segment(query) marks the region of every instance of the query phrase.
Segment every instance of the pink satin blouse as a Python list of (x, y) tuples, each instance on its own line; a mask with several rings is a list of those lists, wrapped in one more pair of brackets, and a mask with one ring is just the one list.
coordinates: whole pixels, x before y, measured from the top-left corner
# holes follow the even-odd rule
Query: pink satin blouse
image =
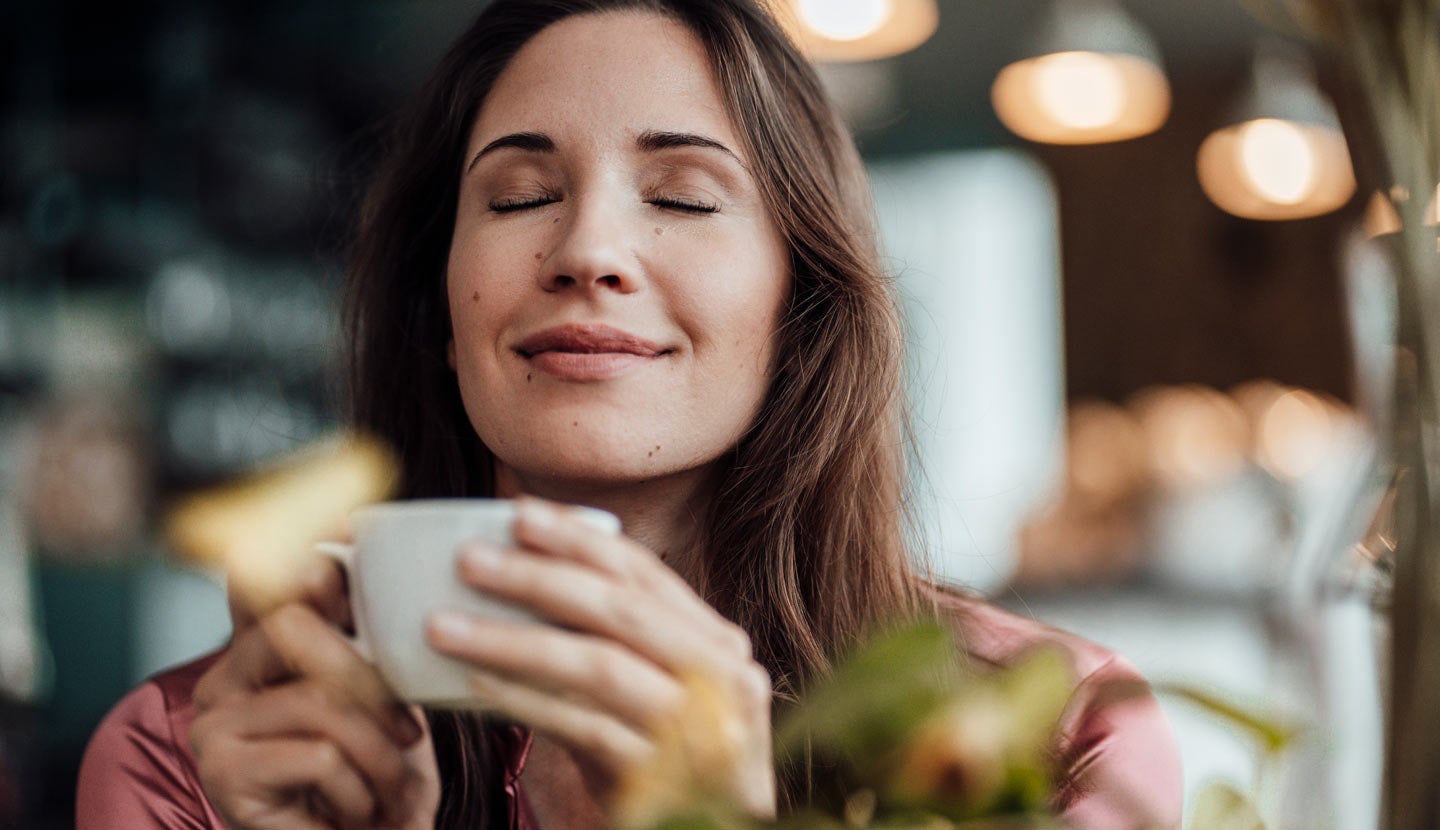
[[(1069, 825), (1086, 830), (1179, 827), (1181, 814), (1182, 788), (1179, 755), (1170, 726), (1152, 695), (1104, 695), (1100, 690), (1112, 681), (1141, 681), (1139, 674), (1121, 657), (1097, 645), (971, 599), (946, 594), (941, 597), (967, 652), (983, 662), (1004, 666), (1022, 652), (1041, 643), (1058, 644), (1069, 652), (1078, 679), (1069, 713), (1057, 733), (1056, 757), (1061, 759), (1064, 775), (1056, 806)], [(77, 796), (77, 830), (219, 830), (225, 826), (199, 786), (187, 734), (195, 712), (191, 696), (195, 683), (219, 654), (213, 654), (155, 676), (121, 700), (100, 725), (87, 750), (80, 772)], [(512, 830), (540, 830), (521, 779), (529, 746), (529, 734), (517, 728), (498, 740), (504, 758), (509, 825)]]

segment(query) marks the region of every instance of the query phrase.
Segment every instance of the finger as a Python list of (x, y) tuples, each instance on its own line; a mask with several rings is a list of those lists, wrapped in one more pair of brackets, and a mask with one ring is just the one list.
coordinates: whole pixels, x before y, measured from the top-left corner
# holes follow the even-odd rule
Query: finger
[(751, 653), (750, 642), (739, 627), (727, 620), (696, 594), (684, 580), (649, 550), (622, 536), (600, 533), (580, 518), (580, 512), (590, 508), (565, 507), (533, 498), (519, 499), (515, 529), (516, 540), (520, 545), (578, 563), (585, 564), (654, 595), (710, 633), (713, 644), (741, 657), (748, 658)]
[(491, 597), (527, 609), (555, 623), (617, 640), (672, 673), (720, 659), (740, 661), (750, 659), (748, 643), (725, 638), (720, 627), (698, 623), (693, 615), (682, 614), (644, 590), (615, 581), (584, 566), (513, 549), (502, 550), (479, 542), (465, 544), (456, 565), (463, 582)]
[(653, 744), (639, 733), (617, 719), (576, 701), (486, 672), (471, 672), (471, 684), (487, 709), (507, 718), (530, 726), (598, 764), (613, 776), (638, 763), (653, 751)]
[(252, 780), (260, 793), (286, 792), (306, 787), (312, 788), (318, 793), (343, 828), (364, 828), (372, 826), (377, 804), (357, 770), (347, 762), (340, 750), (328, 741), (283, 738), (251, 743), (241, 743), (237, 763), (249, 762), (246, 767), (254, 770)]
[(311, 790), (318, 792), (343, 827), (366, 827), (372, 822), (375, 803), (359, 774), (345, 762), (343, 755), (334, 745), (318, 740), (283, 738), (255, 742), (234, 740), (224, 751), (200, 759), (199, 770), (204, 791), (212, 796), (231, 824), (239, 826), (292, 826), (326, 828), (330, 825), (312, 813), (304, 793)]
[(392, 738), (405, 746), (419, 740), (423, 731), (406, 706), (398, 701), (373, 666), (362, 659), (342, 634), (309, 607), (298, 603), (289, 603), (268, 615), (234, 641), (227, 664), (233, 689), (253, 690), (294, 678), (311, 678), (344, 695), (386, 728)]
[(349, 598), (347, 573), (338, 563), (326, 556), (317, 555), (307, 564), (300, 583), (300, 599), (313, 608), (323, 617), (347, 633), (353, 633), (354, 627)]
[(244, 707), (225, 707), (197, 718), (195, 726), (201, 732), (225, 733), (254, 741), (285, 737), (319, 739), (335, 744), (363, 777), (388, 814), (398, 813), (417, 777), (405, 756), (402, 747), (395, 743), (371, 717), (342, 698), (316, 683), (294, 682), (264, 690), (250, 698)]
[(427, 625), (427, 639), (438, 651), (465, 660), (478, 668), (517, 682), (582, 700), (598, 709), (612, 713), (638, 730), (651, 728), (656, 718), (676, 710), (684, 702), (684, 687), (671, 675), (615, 642), (565, 630), (546, 624), (511, 623), (486, 620), (459, 612), (443, 611), (432, 615)]
[(518, 544), (592, 566), (601, 571), (623, 579), (634, 580), (678, 602), (698, 599), (688, 585), (654, 553), (623, 536), (599, 532), (581, 517), (581, 511), (590, 509), (556, 504), (531, 497), (518, 498), (514, 531)]

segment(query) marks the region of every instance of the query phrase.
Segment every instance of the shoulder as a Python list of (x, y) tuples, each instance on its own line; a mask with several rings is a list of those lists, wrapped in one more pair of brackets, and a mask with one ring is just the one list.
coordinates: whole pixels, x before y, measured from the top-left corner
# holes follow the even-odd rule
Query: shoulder
[(1062, 776), (1058, 807), (1072, 826), (1083, 828), (1179, 827), (1183, 794), (1179, 751), (1170, 725), (1144, 678), (1124, 657), (1111, 650), (1077, 636), (995, 607), (981, 599), (946, 588), (930, 587), (926, 591), (970, 658), (993, 667), (1007, 666), (1032, 649), (1043, 647), (1060, 648), (1072, 667), (1073, 688), (1069, 705), (1057, 731), (1055, 751)]
[(197, 680), (221, 655), (217, 652), (154, 676), (122, 698), (100, 723), (86, 750), (77, 782), (76, 821), (77, 830), (105, 830), (119, 828), (224, 828), (201, 791), (195, 773), (195, 762), (188, 743), (189, 726), (194, 717), (193, 692)]

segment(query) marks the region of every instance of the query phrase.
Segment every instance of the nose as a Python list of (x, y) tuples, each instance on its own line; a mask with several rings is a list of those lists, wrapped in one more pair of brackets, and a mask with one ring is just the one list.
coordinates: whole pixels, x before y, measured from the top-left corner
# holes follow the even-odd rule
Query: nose
[(631, 293), (639, 289), (641, 284), (640, 269), (623, 216), (623, 209), (602, 199), (576, 200), (576, 208), (560, 218), (553, 248), (543, 262), (539, 274), (542, 287), (549, 292), (577, 289), (613, 290), (622, 293)]

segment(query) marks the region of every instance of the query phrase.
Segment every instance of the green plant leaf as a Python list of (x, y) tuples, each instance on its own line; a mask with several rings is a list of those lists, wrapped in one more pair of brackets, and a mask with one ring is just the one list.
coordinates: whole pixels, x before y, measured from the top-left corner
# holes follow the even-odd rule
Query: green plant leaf
[(822, 748), (852, 756), (874, 755), (895, 744), (934, 710), (956, 687), (960, 676), (959, 651), (948, 630), (936, 622), (925, 622), (893, 630), (855, 651), (837, 664), (831, 675), (808, 690), (799, 706), (786, 715), (777, 727), (775, 741), (778, 754), (794, 757), (804, 751), (807, 739)]
[(1298, 725), (1276, 716), (1257, 713), (1212, 693), (1190, 685), (1175, 683), (1165, 683), (1155, 686), (1158, 692), (1182, 699), (1196, 705), (1230, 724), (1238, 727), (1258, 740), (1269, 754), (1283, 752), (1303, 730)]
[(1044, 648), (1031, 651), (1017, 662), (992, 678), (1008, 712), (1009, 755), (1013, 759), (1038, 759), (1046, 756), (1053, 732), (1065, 710), (1074, 689), (1069, 659), (1058, 648)]

